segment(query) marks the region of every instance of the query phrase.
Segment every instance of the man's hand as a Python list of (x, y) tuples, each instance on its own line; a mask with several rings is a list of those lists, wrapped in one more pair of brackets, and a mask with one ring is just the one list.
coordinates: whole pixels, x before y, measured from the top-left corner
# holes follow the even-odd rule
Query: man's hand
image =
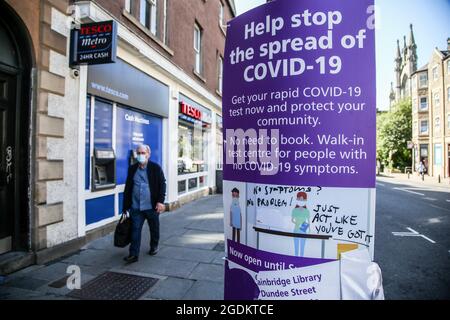
[(158, 202), (156, 205), (156, 211), (159, 213), (161, 213), (165, 211), (165, 205)]

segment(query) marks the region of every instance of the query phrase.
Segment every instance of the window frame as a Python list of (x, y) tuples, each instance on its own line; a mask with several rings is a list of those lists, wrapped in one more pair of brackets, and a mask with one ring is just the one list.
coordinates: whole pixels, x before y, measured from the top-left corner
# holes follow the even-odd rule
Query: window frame
[[(428, 77), (427, 73), (422, 73), (420, 74), (419, 75), (419, 88), (423, 88), (428, 86)], [(422, 78), (423, 76), (424, 80)]]
[(219, 25), (222, 29), (224, 27), (225, 23), (225, 6), (222, 1), (219, 1)]
[(194, 44), (193, 42), (194, 54), (195, 57), (194, 62), (194, 70), (197, 74), (201, 75), (203, 71), (202, 58), (203, 53), (202, 52), (202, 29), (200, 25), (196, 22), (195, 21), (194, 28)]
[(434, 94), (433, 92), (433, 103), (434, 107), (440, 107), (440, 94), (439, 92), (435, 92)]
[(223, 92), (223, 64), (224, 60), (222, 56), (219, 53), (218, 58), (218, 87), (217, 89), (220, 94), (224, 93)]
[(441, 126), (440, 122), (440, 118), (438, 115), (436, 118), (435, 116), (434, 127), (436, 131), (439, 130), (440, 130)]
[(432, 72), (432, 76), (434, 81), (438, 79), (439, 77), (438, 78), (437, 66), (435, 66), (434, 68), (433, 66)]
[(124, 7), (125, 11), (131, 14), (132, 14), (132, 4), (133, 0), (124, 0)]
[[(420, 135), (424, 135), (428, 134), (429, 130), (428, 120), (427, 119), (423, 119), (421, 120), (420, 121), (419, 133)], [(422, 130), (423, 126), (423, 125), (421, 124), (426, 123), (426, 130), (424, 131)]]
[(140, 4), (139, 21), (146, 29), (148, 29), (153, 36), (157, 36), (158, 28), (158, 21), (157, 13), (158, 9), (157, 4), (157, 0), (140, 0)]
[[(420, 97), (419, 98), (419, 111), (427, 111), (428, 109), (428, 97), (426, 96), (422, 96)], [(422, 99), (425, 99), (425, 107), (422, 107), (423, 105)]]

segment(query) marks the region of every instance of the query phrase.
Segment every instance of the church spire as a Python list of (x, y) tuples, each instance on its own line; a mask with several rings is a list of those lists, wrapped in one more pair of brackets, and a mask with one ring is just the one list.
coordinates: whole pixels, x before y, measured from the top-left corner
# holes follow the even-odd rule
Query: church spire
[(409, 58), (408, 56), (410, 63), (410, 73), (412, 73), (416, 71), (417, 69), (417, 59), (418, 61), (417, 52), (417, 44), (416, 46), (413, 30), (413, 26), (414, 25), (410, 24), (410, 36), (408, 50), (409, 48)]
[(409, 43), (410, 47), (417, 45), (415, 44), (415, 40), (413, 30), (413, 26), (414, 25), (410, 24), (410, 36)]
[(401, 60), (401, 53), (399, 41), (397, 38), (397, 53), (395, 61), (396, 59), (396, 61)]

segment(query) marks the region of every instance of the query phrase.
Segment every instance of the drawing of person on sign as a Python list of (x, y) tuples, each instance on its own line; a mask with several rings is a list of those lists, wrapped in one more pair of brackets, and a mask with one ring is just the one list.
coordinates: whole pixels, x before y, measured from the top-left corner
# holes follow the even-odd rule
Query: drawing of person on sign
[(242, 228), (242, 220), (241, 209), (239, 203), (239, 191), (236, 187), (231, 190), (232, 196), (232, 200), (230, 208), (230, 225), (232, 228), (232, 240), (237, 242), (240, 243), (240, 231)]
[[(306, 192), (297, 192), (297, 199), (296, 206), (293, 208), (291, 218), (292, 223), (294, 223), (294, 233), (302, 234), (306, 234), (309, 228), (310, 224), (310, 215), (309, 211), (306, 206), (307, 196)], [(294, 255), (304, 257), (304, 251), (306, 240), (306, 238), (294, 237)], [(300, 256), (299, 253), (299, 246), (300, 248)]]

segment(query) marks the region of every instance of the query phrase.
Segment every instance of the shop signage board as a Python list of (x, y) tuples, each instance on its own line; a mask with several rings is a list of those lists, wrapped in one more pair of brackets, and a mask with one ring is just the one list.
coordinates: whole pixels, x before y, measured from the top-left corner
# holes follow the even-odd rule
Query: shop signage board
[(80, 25), (80, 28), (75, 28), (71, 30), (70, 64), (71, 66), (84, 64), (91, 65), (99, 64), (114, 63), (116, 59), (117, 43), (117, 27), (116, 22), (111, 20), (112, 21), (106, 21), (83, 24)]
[(256, 8), (235, 18), (229, 23), (226, 40), (223, 96), (224, 168), (223, 194), (225, 214), (224, 218), (227, 258), (225, 269), (225, 299), (341, 299), (341, 254), (360, 250), (366, 251), (369, 259), (373, 259), (375, 217), (376, 119), (374, 7), (373, 0), (306, 0), (300, 1), (278, 0)]
[(169, 117), (169, 87), (163, 83), (136, 68), (119, 58), (117, 58), (116, 63), (108, 65), (100, 65), (88, 66), (87, 93), (128, 106), (142, 110), (163, 117)]

